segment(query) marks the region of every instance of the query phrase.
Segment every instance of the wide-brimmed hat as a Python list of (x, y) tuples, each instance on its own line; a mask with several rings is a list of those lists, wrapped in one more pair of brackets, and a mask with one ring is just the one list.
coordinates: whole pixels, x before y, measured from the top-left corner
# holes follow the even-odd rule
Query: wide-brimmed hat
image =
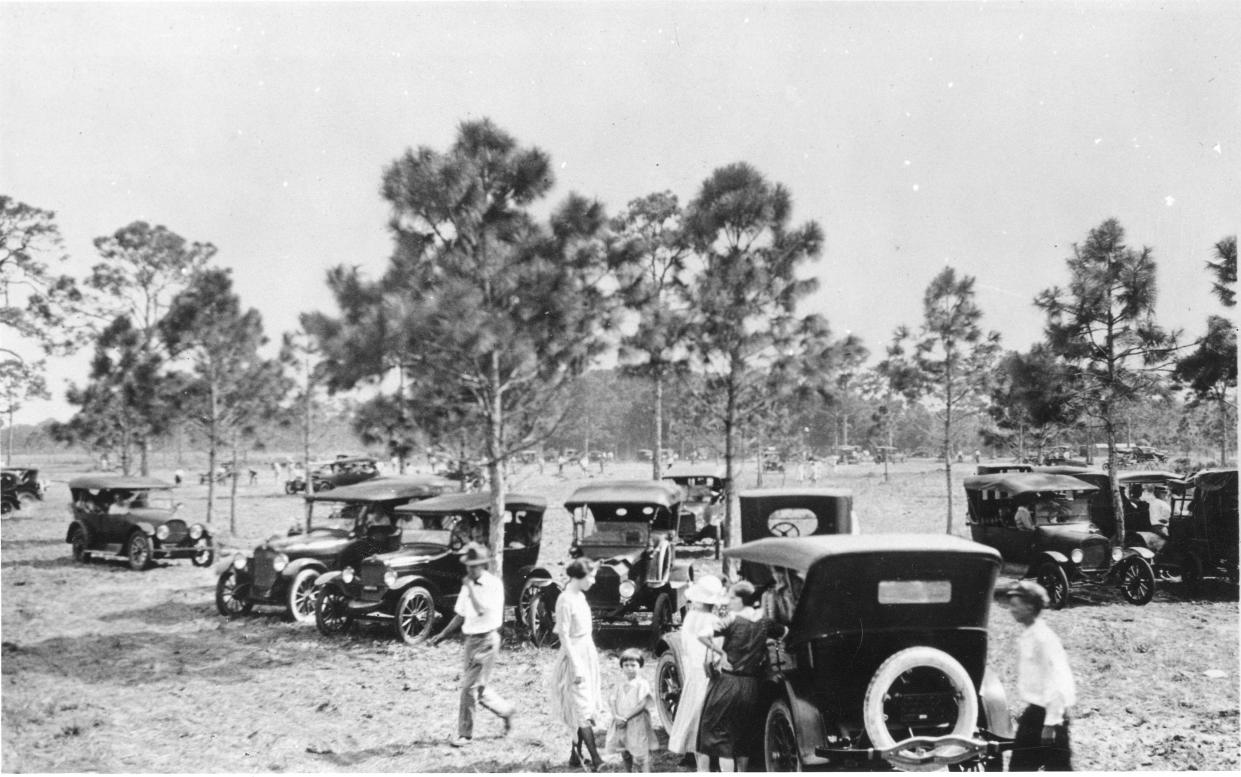
[(467, 566), (486, 564), (490, 562), (490, 554), (486, 546), (480, 544), (475, 542), (470, 542), (463, 547), (459, 553), (462, 563)]
[(726, 604), (729, 598), (720, 579), (712, 575), (706, 575), (697, 579), (687, 588), (685, 596), (688, 601), (715, 605)]
[(1021, 580), (1009, 588), (1005, 594), (1010, 598), (1019, 598), (1042, 609), (1048, 606), (1049, 598), (1047, 593), (1043, 586), (1033, 580)]

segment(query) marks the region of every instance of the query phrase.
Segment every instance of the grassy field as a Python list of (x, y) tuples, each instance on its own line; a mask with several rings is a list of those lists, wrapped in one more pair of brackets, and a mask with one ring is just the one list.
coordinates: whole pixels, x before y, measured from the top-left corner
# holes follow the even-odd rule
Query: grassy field
[[(218, 616), (212, 603), (216, 572), (173, 561), (139, 574), (114, 563), (74, 564), (66, 542), (70, 466), (39, 462), (53, 482), (47, 500), (5, 519), (0, 527), (3, 647), (2, 770), (7, 772), (494, 771), (566, 771), (567, 735), (547, 718), (544, 683), (553, 655), (507, 639), (494, 685), (522, 709), (513, 734), (502, 740), (499, 722), (483, 713), (473, 747), (458, 751), (446, 745), (454, 731), (460, 651), (455, 639), (437, 648), (402, 646), (381, 629), (361, 629), (340, 640), (323, 639), (312, 626), (295, 626), (270, 609), (231, 621)], [(1073, 730), (1078, 768), (1096, 770), (1241, 769), (1238, 687), (1238, 610), (1236, 586), (1215, 585), (1202, 599), (1186, 600), (1176, 583), (1168, 583), (1145, 608), (1128, 605), (1110, 590), (1075, 597), (1068, 609), (1047, 615), (1068, 650), (1080, 690)], [(943, 471), (926, 461), (899, 465), (887, 484), (878, 465), (852, 465), (828, 474), (827, 484), (852, 489), (864, 532), (942, 532), (945, 510)], [(240, 485), (236, 536), (227, 533), (228, 506), (217, 507), (216, 537), (223, 548), (251, 548), (301, 515), (301, 500), (283, 495), (268, 469), (254, 486)], [(650, 465), (618, 463), (604, 475), (527, 468), (516, 473), (512, 488), (545, 495), (554, 507), (547, 514), (543, 560), (564, 561), (569, 539), (569, 520), (561, 505), (572, 490), (590, 477), (644, 477)], [(992, 608), (990, 664), (1013, 694), (1015, 624), (1002, 605)], [(609, 634), (601, 640), (607, 684), (615, 672), (614, 656), (622, 647), (644, 644), (640, 635)], [(190, 519), (204, 515), (206, 487), (193, 484), (178, 490)], [(958, 531), (963, 533), (962, 465), (954, 491)], [(655, 768), (675, 771), (676, 759), (660, 752)], [(715, 571), (709, 558), (694, 562), (703, 571)]]

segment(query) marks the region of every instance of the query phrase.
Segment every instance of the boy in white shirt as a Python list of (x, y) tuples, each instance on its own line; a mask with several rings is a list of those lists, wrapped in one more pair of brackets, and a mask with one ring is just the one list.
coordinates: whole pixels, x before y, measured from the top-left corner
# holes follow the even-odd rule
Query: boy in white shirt
[(1008, 590), (1009, 608), (1016, 620), (1026, 628), (1018, 638), (1018, 697), (1027, 705), (1019, 717), (1014, 749), (1009, 766), (1009, 771), (1072, 771), (1068, 710), (1076, 701), (1074, 682), (1065, 652), (1059, 639), (1039, 616), (1049, 601), (1045, 589), (1033, 581), (1023, 580)]

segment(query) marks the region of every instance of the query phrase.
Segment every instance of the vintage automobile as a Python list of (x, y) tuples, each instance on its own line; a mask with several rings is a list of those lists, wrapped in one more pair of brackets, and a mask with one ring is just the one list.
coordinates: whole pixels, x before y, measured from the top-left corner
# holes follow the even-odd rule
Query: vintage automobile
[(862, 461), (863, 450), (860, 446), (842, 445), (837, 447), (838, 464), (856, 464)]
[[(677, 623), (683, 606), (684, 589), (692, 577), (692, 565), (676, 558), (676, 527), (685, 493), (678, 485), (664, 481), (600, 481), (578, 488), (565, 504), (573, 519), (573, 537), (569, 553), (574, 557), (586, 556), (599, 562), (595, 584), (586, 595), (597, 625), (647, 628), (654, 641)], [(535, 646), (552, 645), (557, 641), (554, 634), (554, 611), (564, 580), (532, 579), (524, 615), (529, 635)]]
[[(987, 665), (988, 617), (1001, 560), (997, 551), (960, 538), (929, 534), (765, 538), (724, 551), (725, 557), (741, 562), (742, 575), (762, 591), (767, 615), (788, 629), (782, 638), (770, 641), (760, 701), (765, 713), (753, 721), (763, 729), (762, 752), (749, 754), (768, 771), (902, 769), (999, 770), (1013, 733), (1003, 686)], [(667, 639), (668, 651), (661, 657), (656, 676), (657, 706), (668, 727), (679, 699), (679, 640)]]
[(22, 503), (19, 495), (16, 490), (18, 482), (16, 476), (9, 472), (0, 472), (0, 514), (7, 515), (22, 509)]
[[(315, 582), (322, 573), (352, 565), (356, 568), (362, 559), (377, 552), (394, 549), (400, 545), (400, 526), (393, 521), (395, 508), (406, 503), (439, 495), (451, 486), (448, 482), (433, 476), (406, 476), (376, 479), (306, 496), (306, 531), (296, 525), (286, 536), (269, 538), (250, 553), (237, 553), (219, 574), (216, 590), (216, 606), (221, 615), (232, 617), (249, 612), (255, 604), (283, 606), (289, 617), (298, 622), (309, 622), (315, 618)], [(326, 506), (331, 513), (319, 523), (314, 516)]]
[(767, 537), (791, 537), (836, 534), (859, 534), (860, 527), (852, 508), (852, 492), (846, 489), (830, 488), (782, 488), (778, 489), (753, 489), (742, 491), (739, 496), (742, 542), (748, 542)]
[(1015, 462), (1011, 463), (978, 464), (976, 468), (976, 475), (1000, 474), (1010, 472), (1030, 472), (1034, 471), (1034, 466), (1024, 463)]
[[(326, 637), (341, 634), (359, 619), (390, 622), (397, 636), (408, 645), (429, 637), (442, 616), (451, 617), (465, 571), (456, 554), (469, 542), (488, 544), (491, 502), (490, 493), (453, 493), (402, 506), (394, 512), (402, 528), (400, 548), (363, 559), (358, 566), (322, 575), (317, 586), (316, 625)], [(550, 579), (551, 573), (537, 565), (546, 499), (511, 493), (505, 498), (503, 565), (504, 598), (521, 614), (521, 596), (531, 578)]]
[(39, 477), (39, 469), (20, 467), (5, 467), (0, 470), (0, 477), (3, 477), (4, 491), (14, 494), (19, 500), (26, 499), (41, 501), (45, 498), (45, 485)]
[(728, 482), (726, 468), (721, 465), (684, 463), (675, 465), (661, 478), (680, 487), (686, 491), (676, 529), (678, 538), (682, 541), (692, 543), (708, 540), (714, 545), (718, 545), (720, 540), (720, 527), (724, 517), (724, 503)]
[(81, 562), (94, 557), (125, 559), (133, 570), (144, 570), (157, 559), (190, 559), (194, 565), (206, 567), (215, 559), (212, 535), (202, 523), (188, 523), (177, 515), (181, 505), (174, 500), (171, 485), (155, 478), (117, 475), (103, 473), (80, 476), (69, 481), (73, 518), (66, 535), (66, 542), (70, 543), (74, 560)]
[[(1092, 586), (1118, 583), (1121, 594), (1131, 603), (1143, 606), (1153, 598), (1155, 587), (1152, 552), (1145, 548), (1115, 546), (1091, 519), (1091, 497), (1099, 488), (1072, 475), (1041, 472), (1013, 472), (969, 477), (965, 481), (969, 526), (973, 540), (998, 550), (1005, 561), (1005, 573), (1035, 578), (1048, 592), (1051, 608), (1060, 609), (1068, 603), (1071, 583)], [(1017, 509), (1024, 506), (1030, 513), (1035, 525), (1033, 529), (1018, 527), (1015, 518)]]
[(1238, 581), (1239, 520), (1238, 515), (1238, 469), (1216, 469), (1198, 472), (1188, 482), (1192, 488), (1174, 492), (1172, 517), (1169, 524), (1167, 541), (1157, 556), (1157, 564), (1171, 568), (1180, 574), (1182, 581), (1190, 595), (1199, 593), (1204, 578), (1223, 578), (1234, 584)]
[[(379, 477), (379, 472), (376, 459), (369, 457), (339, 457), (333, 460), (327, 461), (314, 465), (311, 474), (313, 489), (316, 493), (343, 486), (351, 485)], [(296, 494), (306, 491), (306, 479), (299, 474), (286, 481), (284, 489), (286, 494)]]

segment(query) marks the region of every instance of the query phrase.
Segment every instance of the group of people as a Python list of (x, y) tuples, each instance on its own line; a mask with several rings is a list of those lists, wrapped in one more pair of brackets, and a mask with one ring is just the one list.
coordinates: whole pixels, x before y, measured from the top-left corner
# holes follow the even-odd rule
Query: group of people
[[(668, 751), (686, 756), (683, 763), (704, 771), (719, 771), (721, 759), (732, 759), (735, 771), (748, 771), (750, 754), (759, 750), (762, 734), (762, 687), (768, 640), (786, 635), (787, 628), (768, 617), (759, 592), (746, 580), (725, 587), (719, 577), (701, 576), (686, 590), (687, 610), (679, 633), (682, 689), (668, 737)], [(607, 719), (604, 753), (619, 754), (627, 770), (649, 772), (657, 740), (653, 725), (655, 698), (651, 684), (641, 675), (645, 662), (641, 651), (627, 648), (618, 658), (620, 673), (605, 697), (599, 655), (593, 640), (592, 615), (585, 593), (595, 584), (596, 563), (584, 556), (567, 565), (568, 582), (557, 600), (554, 625), (561, 644), (547, 681), (551, 716), (570, 732), (569, 765), (597, 771), (603, 762), (594, 728)], [(1069, 711), (1075, 701), (1075, 686), (1063, 646), (1039, 615), (1049, 602), (1045, 590), (1033, 581), (1022, 581), (1007, 591), (1011, 615), (1025, 628), (1018, 640), (1018, 696), (1027, 705), (1019, 717), (1010, 771), (1071, 771)], [(464, 662), (455, 748), (469, 746), (473, 736), (475, 711), (478, 704), (501, 718), (506, 736), (512, 728), (516, 707), (491, 688), (490, 679), (499, 649), (504, 597), (503, 583), (486, 569), (491, 557), (483, 544), (471, 543), (462, 550), (467, 573), (452, 622), (430, 641), (434, 646), (459, 629), (464, 633)]]

